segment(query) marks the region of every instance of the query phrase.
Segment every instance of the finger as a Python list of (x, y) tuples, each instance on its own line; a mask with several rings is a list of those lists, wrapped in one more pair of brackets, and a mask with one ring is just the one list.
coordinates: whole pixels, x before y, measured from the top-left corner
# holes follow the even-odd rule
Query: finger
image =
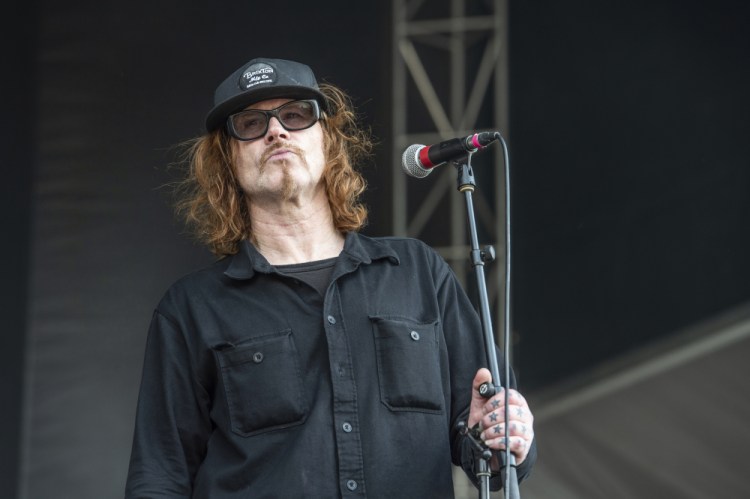
[[(480, 437), (483, 441), (488, 442), (505, 436), (505, 429), (506, 425), (503, 423), (499, 423), (485, 426), (483, 422), (484, 429), (480, 435)], [(527, 424), (515, 422), (511, 422), (510, 425), (509, 437), (518, 437), (529, 440), (533, 438), (534, 434), (533, 426)]]
[[(509, 421), (516, 421), (532, 425), (534, 420), (533, 414), (525, 400), (516, 392), (513, 394), (509, 393), (509, 399), (510, 403), (508, 406), (507, 415)], [(506, 412), (503, 397), (501, 396), (491, 400), (484, 406), (483, 410), (485, 414), (483, 418), (485, 427), (489, 427), (492, 423), (505, 422)]]
[(528, 403), (524, 396), (518, 391), (510, 388), (509, 393), (509, 398), (511, 403), (522, 406), (528, 407)]
[[(510, 450), (515, 456), (518, 464), (520, 464), (527, 456), (529, 449), (531, 440), (524, 439), (523, 437), (507, 437), (510, 445)], [(485, 444), (491, 449), (500, 451), (505, 450), (505, 437), (501, 438), (498, 438), (485, 441)]]
[(479, 392), (479, 387), (484, 383), (491, 382), (492, 378), (490, 371), (485, 368), (480, 368), (475, 375), (472, 384), (472, 391), (468, 424), (470, 428), (477, 424), (485, 413), (483, 407), (486, 401), (486, 400)]
[[(487, 400), (485, 405), (488, 406), (488, 412), (504, 405), (505, 403), (505, 396), (504, 389), (501, 387), (497, 394)], [(528, 407), (528, 403), (524, 397), (517, 390), (509, 389), (508, 392), (508, 405), (515, 405), (527, 408)]]
[[(516, 436), (509, 436), (508, 440), (510, 443), (511, 451), (517, 451), (525, 449), (528, 445), (528, 440), (522, 437)], [(495, 450), (505, 450), (505, 436), (491, 439), (485, 441), (485, 444), (489, 447)]]
[(483, 408), (484, 413), (487, 414), (494, 411), (500, 410), (504, 407), (505, 403), (505, 396), (504, 389), (500, 387), (500, 390), (494, 395), (484, 403)]
[(509, 421), (516, 421), (529, 424), (533, 422), (533, 416), (531, 412), (528, 408), (528, 406), (512, 405), (508, 405), (508, 417)]
[[(508, 421), (513, 424), (523, 425), (529, 428), (532, 428), (534, 424), (534, 418), (531, 413), (531, 412), (524, 408), (516, 405), (508, 407)], [(505, 407), (501, 407), (484, 415), (480, 421), (482, 428), (490, 428), (496, 425), (505, 423)]]
[(509, 420), (516, 420), (531, 425), (533, 424), (534, 418), (533, 414), (526, 400), (521, 393), (515, 390), (509, 390)]

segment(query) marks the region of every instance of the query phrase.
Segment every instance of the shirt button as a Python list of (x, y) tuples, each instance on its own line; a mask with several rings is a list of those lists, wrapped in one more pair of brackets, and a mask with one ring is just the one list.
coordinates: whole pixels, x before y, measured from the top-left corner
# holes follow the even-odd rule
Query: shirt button
[(420, 338), (420, 336), (418, 332), (413, 330), (410, 334), (411, 338), (415, 341), (418, 341)]
[(350, 423), (346, 422), (347, 423), (343, 423), (342, 427), (344, 431), (348, 433), (352, 431), (352, 427)]
[(330, 314), (327, 318), (327, 321), (332, 325), (336, 323), (336, 319), (331, 315)]
[(254, 363), (261, 363), (263, 360), (264, 356), (262, 352), (258, 352), (254, 353), (252, 358)]
[(354, 480), (348, 480), (346, 483), (347, 488), (352, 491), (356, 490), (358, 485), (356, 481)]

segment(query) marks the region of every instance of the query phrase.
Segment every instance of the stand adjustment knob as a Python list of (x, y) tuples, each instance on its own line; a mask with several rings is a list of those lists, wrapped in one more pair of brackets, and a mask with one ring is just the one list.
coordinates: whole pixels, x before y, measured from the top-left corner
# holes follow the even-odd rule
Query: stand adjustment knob
[(480, 254), (482, 261), (486, 263), (494, 261), (496, 257), (496, 255), (494, 247), (490, 245), (486, 245), (483, 249)]

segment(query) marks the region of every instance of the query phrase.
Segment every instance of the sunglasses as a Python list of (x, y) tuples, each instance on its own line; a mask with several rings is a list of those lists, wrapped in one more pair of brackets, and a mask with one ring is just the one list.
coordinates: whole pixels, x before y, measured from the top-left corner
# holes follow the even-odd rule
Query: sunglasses
[(265, 135), (268, 129), (270, 118), (275, 117), (286, 131), (297, 131), (312, 127), (320, 118), (320, 110), (318, 102), (314, 100), (296, 100), (284, 104), (274, 109), (269, 110), (249, 109), (230, 115), (227, 121), (227, 128), (230, 135), (238, 140), (247, 141), (256, 139)]

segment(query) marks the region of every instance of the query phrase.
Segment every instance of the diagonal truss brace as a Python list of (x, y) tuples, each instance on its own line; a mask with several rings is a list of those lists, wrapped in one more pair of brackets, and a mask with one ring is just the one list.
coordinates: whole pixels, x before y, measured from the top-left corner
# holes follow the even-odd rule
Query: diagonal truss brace
[[(448, 0), (447, 6), (434, 1), (429, 2), (430, 11), (446, 6), (451, 14), (444, 19), (420, 18), (427, 6), (423, 0), (393, 0), (393, 172), (393, 207), (392, 232), (397, 235), (417, 237), (434, 246), (451, 265), (464, 285), (467, 278), (465, 266), (469, 251), (465, 231), (465, 210), (461, 197), (455, 191), (455, 172), (450, 168), (438, 169), (428, 179), (418, 180), (408, 178), (401, 171), (401, 153), (412, 143), (430, 144), (451, 138), (465, 136), (481, 129), (500, 130), (507, 141), (508, 134), (507, 101), (507, 0)], [(504, 182), (499, 170), (501, 155), (494, 147), (492, 165), (498, 165), (492, 185), (481, 185), (474, 197), (478, 221), (489, 230), (491, 240), (485, 243), (494, 245), (498, 255), (504, 255)], [(448, 226), (450, 245), (436, 245), (426, 230), (427, 223), (445, 203), (450, 204)], [(503, 265), (488, 265), (488, 291), (492, 302), (497, 304), (502, 298)], [(408, 201), (414, 194), (414, 182), (431, 182), (430, 190), (420, 201), (417, 210), (409, 214)], [(414, 124), (407, 119), (410, 107), (415, 98), (424, 106), (429, 122)], [(435, 83), (448, 83), (449, 97), (441, 100)], [(438, 64), (431, 64), (428, 53), (443, 53)], [(482, 11), (482, 15), (465, 15), (467, 9)], [(490, 105), (491, 121), (481, 121)], [(483, 43), (480, 57), (476, 63), (477, 47)], [(495, 315), (499, 314), (502, 307), (495, 306)], [(417, 95), (409, 95), (410, 89), (415, 89)]]

